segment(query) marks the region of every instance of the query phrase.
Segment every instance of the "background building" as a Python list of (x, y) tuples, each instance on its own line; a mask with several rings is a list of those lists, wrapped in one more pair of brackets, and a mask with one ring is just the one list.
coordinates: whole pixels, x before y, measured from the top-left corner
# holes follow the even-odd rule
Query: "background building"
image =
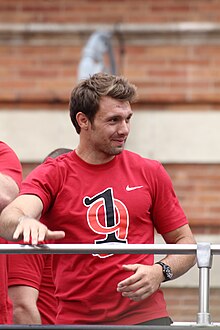
[[(70, 93), (78, 78), (78, 69), (83, 50), (89, 38), (95, 31), (110, 32), (116, 72), (124, 75), (138, 87), (139, 100), (134, 107), (133, 130), (128, 142), (128, 148), (140, 153), (144, 156), (160, 160), (172, 178), (176, 192), (188, 217), (193, 231), (199, 241), (220, 243), (220, 0), (214, 0), (110, 0), (0, 0), (0, 138), (13, 147), (22, 162), (25, 175), (45, 158), (51, 150), (60, 147), (75, 148), (78, 138), (68, 118), (68, 102)], [(196, 267), (191, 272), (174, 282), (163, 285), (170, 313), (175, 321), (195, 321), (198, 310), (198, 273)], [(215, 256), (212, 270), (210, 306), (212, 321), (219, 322), (220, 284), (218, 277), (218, 269), (219, 258)], [(106, 51), (103, 61), (110, 68), (111, 59)]]

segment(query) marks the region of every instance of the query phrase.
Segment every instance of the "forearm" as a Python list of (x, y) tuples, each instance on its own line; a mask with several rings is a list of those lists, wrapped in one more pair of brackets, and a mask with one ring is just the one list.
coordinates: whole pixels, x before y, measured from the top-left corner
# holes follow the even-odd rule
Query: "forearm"
[(18, 224), (19, 224), (19, 220), (24, 214), (20, 209), (16, 208), (12, 208), (9, 206), (7, 206), (2, 212), (0, 216), (0, 236), (6, 239), (7, 240), (13, 241), (13, 235), (16, 229)]
[[(173, 275), (173, 279), (175, 279), (179, 277), (185, 273), (196, 264), (196, 257), (195, 255), (179, 254), (181, 255), (175, 254), (171, 254), (162, 259), (163, 262), (171, 267)], [(185, 237), (181, 239), (180, 238), (176, 244), (196, 244), (196, 242), (192, 236), (190, 237)]]
[(31, 195), (23, 195), (18, 197), (3, 210), (0, 216), (0, 236), (1, 236), (8, 240), (13, 240), (23, 239), (23, 235), (24, 233), (23, 228), (19, 231), (18, 236), (14, 239), (13, 235), (22, 222), (21, 220), (24, 216), (29, 219), (27, 219), (26, 224), (27, 226), (26, 233), (30, 233), (30, 227), (34, 225), (35, 222), (39, 222), (43, 205), (41, 201), (37, 196)]
[(62, 231), (52, 231), (48, 229), (46, 225), (45, 225), (39, 221), (40, 219), (43, 208), (43, 204), (41, 200), (38, 196), (34, 195), (22, 195), (18, 197), (4, 209), (0, 217), (0, 236), (8, 240), (19, 240), (23, 239), (25, 243), (37, 244), (44, 241), (46, 239), (51, 240), (64, 238), (66, 234)]
[(187, 255), (189, 256), (183, 255), (168, 255), (162, 260), (161, 261), (170, 266), (172, 270), (173, 275), (172, 280), (177, 278), (184, 274), (191, 268), (195, 265), (196, 261), (196, 260), (195, 256), (193, 256)]

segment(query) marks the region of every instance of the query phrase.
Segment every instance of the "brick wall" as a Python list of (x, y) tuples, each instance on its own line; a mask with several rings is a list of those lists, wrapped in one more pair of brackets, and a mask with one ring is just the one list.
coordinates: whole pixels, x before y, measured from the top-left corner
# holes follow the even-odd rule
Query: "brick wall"
[[(174, 322), (197, 322), (197, 314), (199, 311), (199, 307), (198, 288), (184, 288), (184, 290), (179, 288), (175, 288), (169, 289), (163, 289), (165, 297), (167, 304), (167, 308), (170, 315)], [(210, 306), (211, 322), (215, 322), (219, 323), (219, 315), (220, 293), (220, 289), (210, 289)]]
[[(26, 1), (22, 0), (10, 1), (5, 1), (0, 2), (0, 20), (2, 28), (2, 37), (0, 41), (1, 88), (0, 97), (1, 102), (21, 101), (54, 102), (58, 101), (67, 102), (70, 90), (76, 80), (76, 72), (80, 57), (82, 47), (89, 33), (83, 29), (77, 33), (72, 31), (67, 34), (35, 30), (33, 26), (29, 30), (27, 24), (46, 24), (45, 28), (50, 24), (74, 24), (80, 27), (84, 24), (91, 27), (100, 24), (107, 24), (112, 27), (116, 24), (124, 24), (123, 33), (125, 37), (125, 51), (120, 71), (139, 86), (140, 103), (160, 103), (164, 104), (177, 103), (191, 104), (198, 103), (205, 110), (212, 108), (219, 102), (219, 79), (220, 75), (219, 64), (220, 45), (218, 39), (219, 28), (218, 23), (220, 2), (216, 1), (189, 1), (134, 1), (125, 1), (121, 2), (113, 1), (80, 1), (80, 6), (77, 1)], [(181, 22), (202, 23), (199, 30), (195, 27), (181, 25), (176, 29), (168, 24), (181, 24)], [(141, 30), (124, 29), (130, 24), (146, 26)], [(115, 43), (115, 50), (118, 56), (119, 46), (116, 38)], [(4, 23), (8, 25), (13, 24), (14, 30), (10, 33), (10, 27), (6, 28)], [(17, 24), (25, 24), (21, 33), (21, 27)], [(217, 26), (209, 26), (216, 22)], [(154, 28), (155, 23), (161, 24)]]
[[(2, 110), (19, 110), (35, 111), (40, 108), (52, 111), (64, 111), (68, 106), (69, 93), (76, 82), (77, 71), (82, 49), (91, 32), (98, 28), (107, 27), (118, 33), (112, 38), (119, 71), (137, 85), (139, 93), (139, 100), (135, 107), (137, 111), (161, 110), (165, 112), (176, 112), (181, 111), (202, 113), (219, 112), (220, 108), (220, 41), (220, 2), (216, 0), (202, 0), (198, 1), (186, 0), (123, 0), (119, 1), (81, 0), (53, 0), (49, 1), (41, 0), (0, 0), (0, 118)], [(220, 188), (220, 163), (210, 162), (208, 158), (206, 162), (189, 163), (168, 162), (164, 164), (173, 181), (175, 189), (195, 234), (219, 234)], [(198, 293), (197, 288), (166, 288), (165, 293), (171, 315), (175, 321), (195, 321), (197, 311)], [(219, 289), (213, 288), (211, 292), (211, 311), (214, 321), (219, 321)], [(41, 161), (23, 164), (24, 176)], [(118, 40), (118, 35), (124, 38)], [(18, 129), (25, 130), (25, 126)], [(14, 131), (6, 134), (14, 134)]]
[(220, 177), (219, 179), (220, 168), (220, 164), (180, 164), (176, 165), (170, 164), (165, 165), (165, 166), (172, 179), (176, 192), (189, 219), (191, 225), (195, 233), (205, 233), (207, 234), (220, 232), (219, 220), (220, 210)]
[(218, 0), (213, 0), (209, 1), (205, 0), (194, 1), (186, 0), (156, 0), (135, 0), (123, 0), (119, 2), (115, 0), (110, 1), (106, 0), (95, 0), (91, 2), (90, 0), (71, 1), (67, 0), (47, 0), (49, 1), (40, 0), (36, 1), (32, 0), (1, 0), (0, 22), (13, 23), (53, 22), (68, 23), (73, 21), (77, 23), (85, 22), (110, 23), (116, 23), (121, 21), (126, 22), (146, 23), (177, 22), (219, 22), (220, 16), (220, 4)]
[[(220, 59), (220, 45), (178, 46), (173, 45), (169, 47), (165, 45), (152, 46), (146, 45), (136, 46), (128, 43), (123, 60), (123, 66), (120, 71), (138, 86), (139, 100), (142, 107), (150, 104), (159, 105), (165, 110), (181, 109), (206, 111), (212, 109), (218, 109), (218, 104), (220, 100), (220, 71), (219, 67)], [(67, 103), (71, 89), (76, 82), (77, 69), (80, 59), (82, 44), (72, 45), (61, 45), (55, 45), (21, 45), (17, 46), (0, 44), (0, 59), (1, 71), (0, 82), (2, 87), (0, 91), (0, 100), (7, 103), (16, 102), (47, 102), (51, 103), (62, 102)]]

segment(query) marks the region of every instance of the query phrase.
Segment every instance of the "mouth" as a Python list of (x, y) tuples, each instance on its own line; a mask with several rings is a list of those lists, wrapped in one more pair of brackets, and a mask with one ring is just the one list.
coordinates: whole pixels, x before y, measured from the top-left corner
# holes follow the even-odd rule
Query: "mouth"
[(126, 140), (124, 139), (114, 139), (113, 142), (115, 144), (118, 146), (124, 146)]

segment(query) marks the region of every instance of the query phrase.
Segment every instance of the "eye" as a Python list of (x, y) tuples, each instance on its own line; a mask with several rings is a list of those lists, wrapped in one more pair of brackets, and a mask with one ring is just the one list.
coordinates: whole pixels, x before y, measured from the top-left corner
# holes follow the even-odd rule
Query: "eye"
[(115, 123), (119, 120), (118, 117), (113, 117), (109, 120), (111, 123)]
[(132, 115), (131, 115), (126, 119), (126, 123), (129, 123), (131, 119)]

